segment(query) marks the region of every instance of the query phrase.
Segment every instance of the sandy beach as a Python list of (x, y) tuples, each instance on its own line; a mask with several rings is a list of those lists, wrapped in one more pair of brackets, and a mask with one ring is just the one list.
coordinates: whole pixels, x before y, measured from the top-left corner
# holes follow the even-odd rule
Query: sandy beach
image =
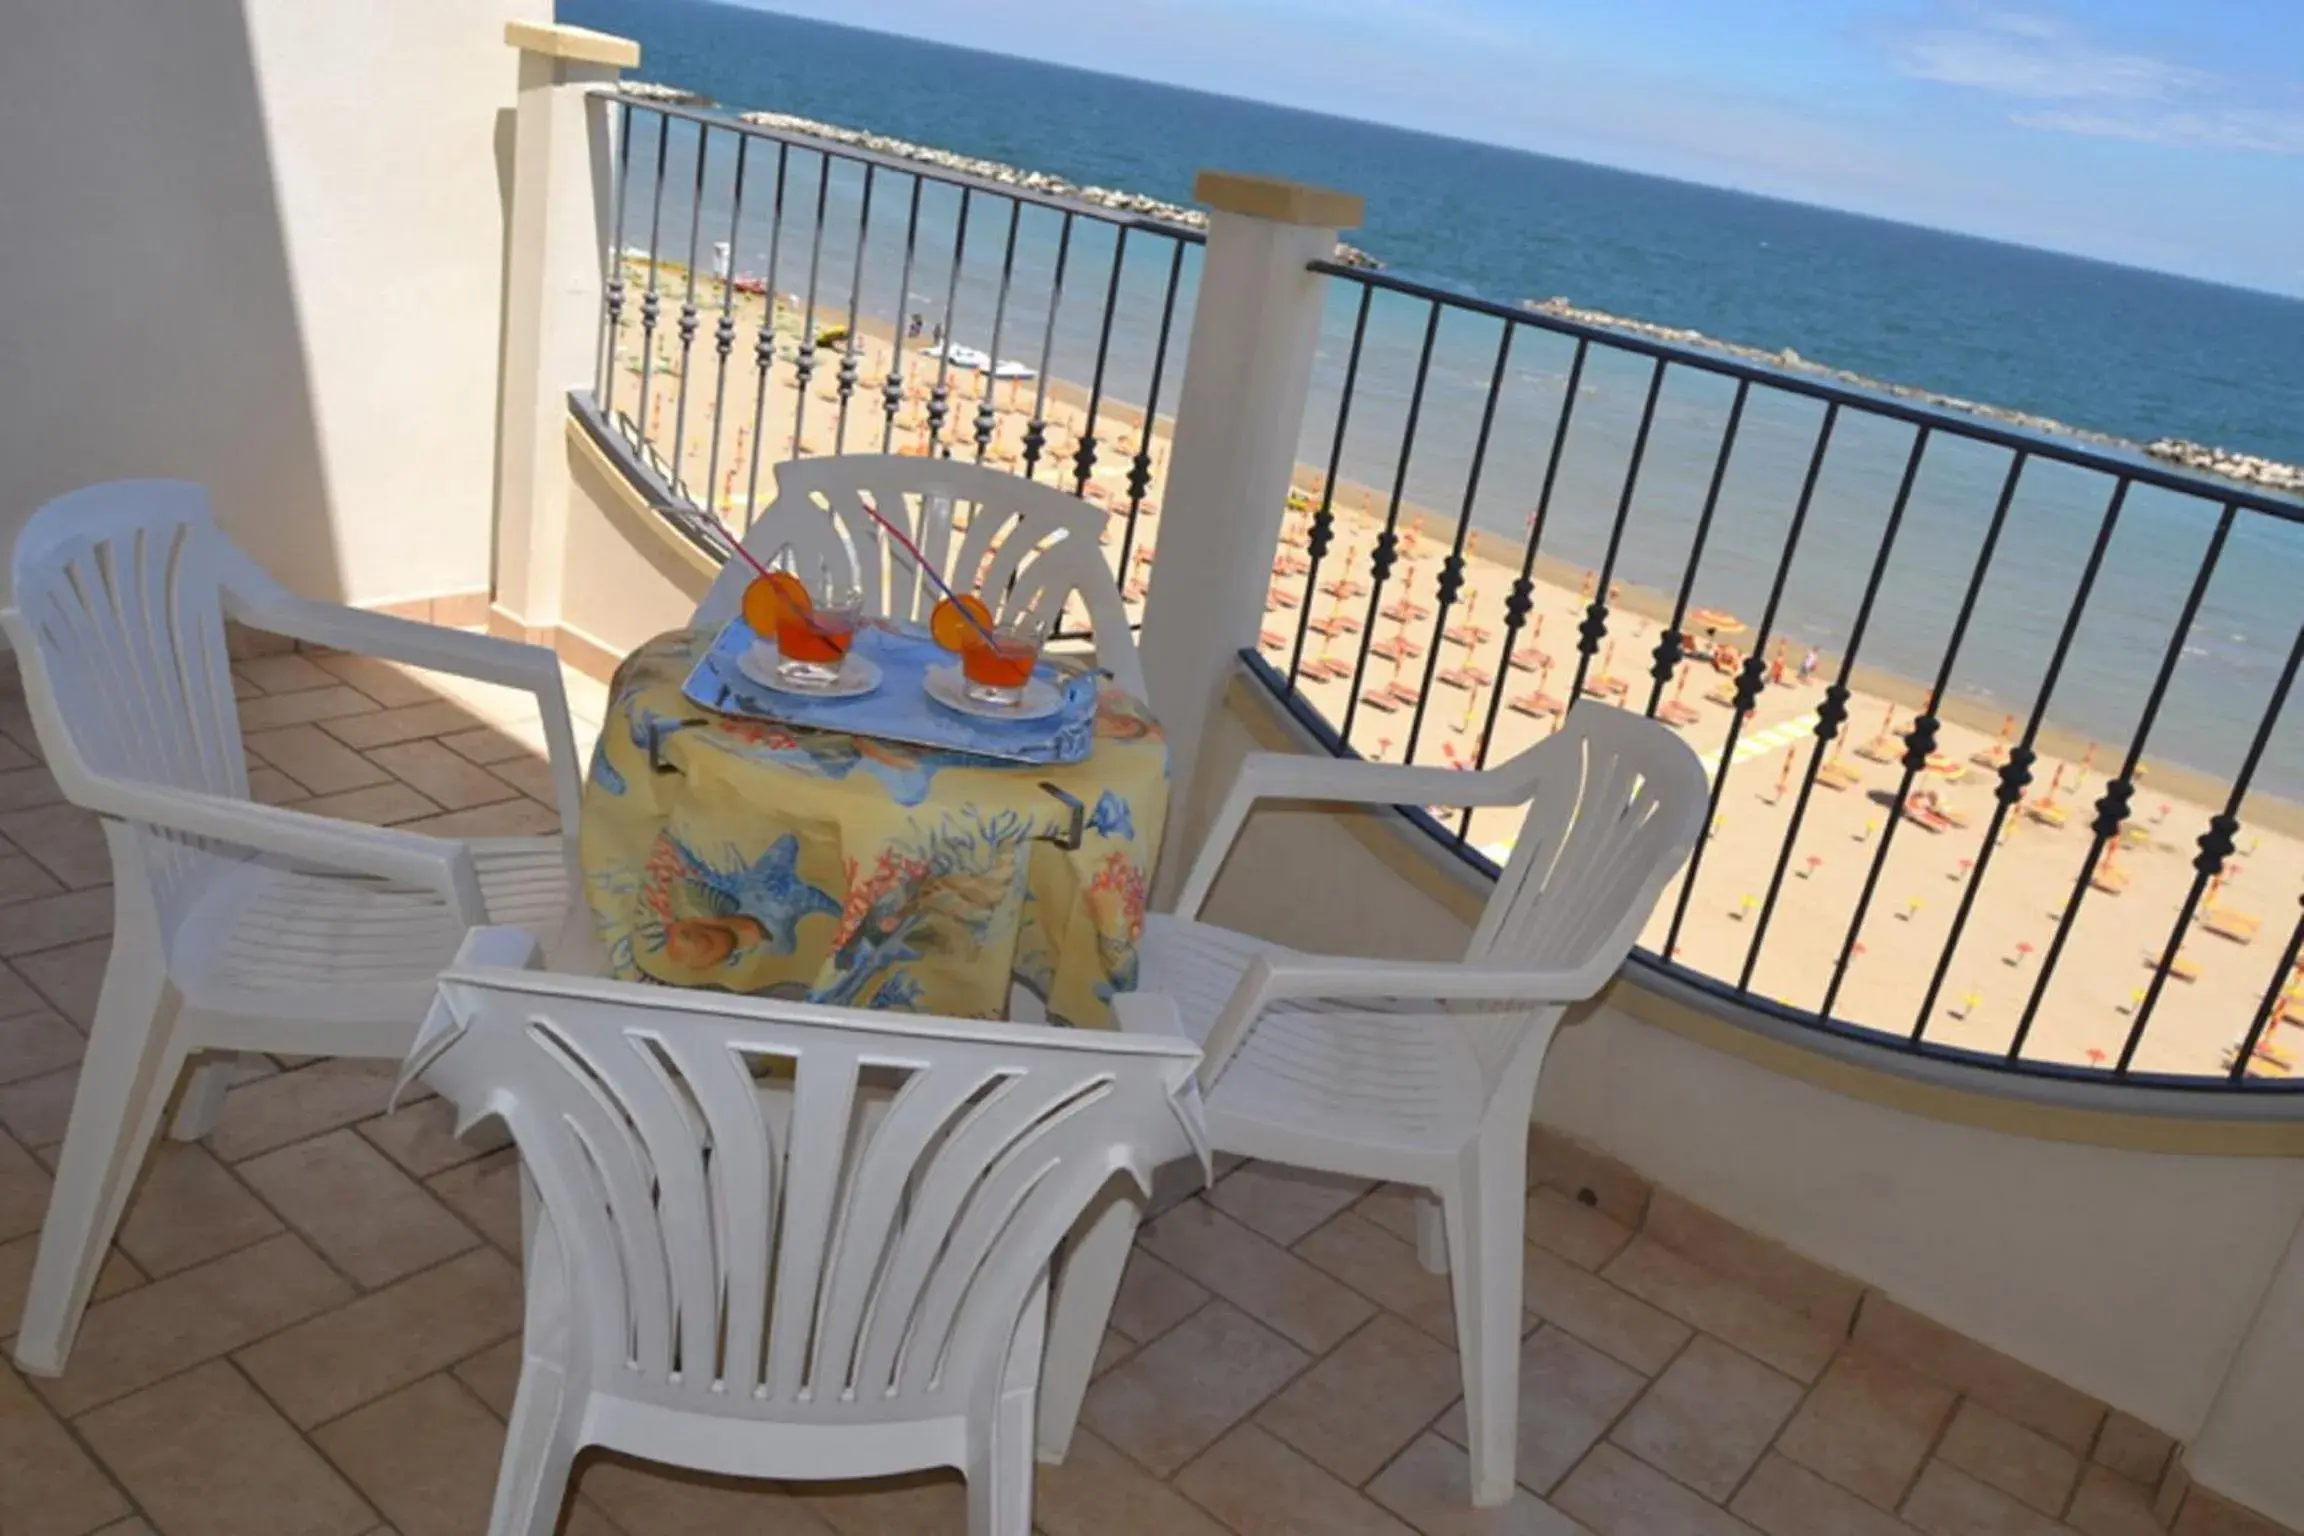
[[(1984, 861), (2003, 719), (1997, 708), (1947, 698), (1936, 764), (1914, 782), (1941, 815), (1897, 815), (1903, 731), (1926, 696), (1923, 686), (1858, 667), (1850, 678), (1850, 718), (1808, 800), (1748, 985), (1797, 1009), (1819, 1008), (1874, 861), (1888, 849), (1832, 1014), (1901, 1036), (1912, 1033), (1976, 863), (1987, 863), (1958, 946), (1924, 1022), (1928, 1040), (1985, 1051), (2006, 1051), (2076, 885), (2093, 873), (2023, 1051), (2028, 1058), (2084, 1066), (2117, 1060), (2193, 880), (2197, 839), (2229, 790), (2206, 775), (2147, 757), (2126, 834), (2105, 867), (2086, 870), (2095, 800), (2128, 747), (2043, 729), (2027, 801)], [(1309, 602), (1300, 689), (1372, 759), (1417, 762), (1471, 765), (1495, 708), (1485, 757), (1498, 761), (1543, 739), (1576, 678), (1578, 630), (1597, 573), (1539, 557), (1530, 624), (1504, 656), (1504, 607), (1522, 551), (1489, 533), (1466, 539), (1465, 591), (1442, 624), (1431, 611), (1455, 521), (1408, 505), (1398, 513), (1403, 546), (1370, 629), (1367, 565), (1387, 504), (1366, 486), (1338, 484), (1331, 546), (1308, 592), (1303, 553), (1321, 476), (1303, 465), (1276, 565), (1263, 653), (1285, 672)], [(766, 310), (763, 295), (737, 294), (724, 397), (713, 338), (724, 290), (705, 277), (682, 418), (679, 319), (685, 273), (658, 267), (659, 318), (646, 366), (639, 315), (645, 267), (627, 262), (628, 295), (616, 347), (614, 404), (682, 474), (734, 530), (743, 525), (756, 419), (761, 422), (759, 500), (770, 497), (773, 464), (797, 453), (929, 451), (925, 417), (940, 365), (906, 340), (894, 428), (881, 407), (895, 339), (884, 325), (858, 323), (855, 390), (842, 414), (838, 346), (820, 347), (803, 403), (792, 360), (803, 335), (846, 326), (846, 314), (778, 304), (779, 353), (762, 404), (752, 344)], [(1783, 650), (1785, 684), (1764, 689), (1721, 770), (1732, 714), (1724, 674), (1695, 659), (1663, 689), (1660, 712), (1714, 768), (1719, 807), (1680, 915), (1675, 960), (1731, 984), (1742, 978), (1817, 743), (1816, 711), (1840, 661), (1826, 654), (1803, 685), (1801, 649)], [(2274, 979), (2304, 881), (2304, 815), (2287, 803), (2253, 795), (2225, 878), (2191, 925), (2133, 1064), (2140, 1071), (2212, 1073), (2224, 1068)], [(1087, 495), (1115, 515), (1107, 547), (1134, 610), (1159, 532), (1168, 421), (1152, 422), (1151, 485), (1131, 540), (1127, 475), (1145, 420), (1135, 405), (1099, 402), (1097, 470)], [(1586, 686), (1621, 686), (1598, 697), (1644, 710), (1669, 594), (1620, 585)], [(1037, 478), (1071, 487), (1073, 455), (1089, 422), (1086, 390), (1051, 380), (1040, 409), (1048, 430)], [(1019, 472), (1040, 380), (1000, 380), (988, 463)], [(957, 456), (974, 457), (983, 374), (953, 366), (943, 440)], [(2304, 1028), (2273, 1028), (2253, 1070), (2304, 1069)], [(1474, 817), (1469, 841), (1499, 857), (1508, 849), (1518, 813), (1493, 809)], [(1661, 952), (1681, 911), (1685, 876), (1669, 890), (1642, 942)], [(1749, 648), (1755, 613), (1715, 638)], [(1357, 704), (1348, 685), (1365, 641), (1371, 651)], [(1686, 629), (1703, 640), (1700, 585)], [(1420, 725), (1412, 704), (1434, 672)], [(1033, 356), (1018, 337), (1002, 355)]]

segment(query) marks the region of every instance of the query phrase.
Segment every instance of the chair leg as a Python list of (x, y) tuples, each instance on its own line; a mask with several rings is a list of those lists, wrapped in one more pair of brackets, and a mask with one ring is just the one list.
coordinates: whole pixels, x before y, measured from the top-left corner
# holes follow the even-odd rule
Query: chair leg
[(172, 1140), (191, 1142), (203, 1140), (216, 1129), (228, 1091), (238, 1079), (236, 1058), (229, 1055), (218, 1055), (204, 1062), (194, 1070), (182, 1096), (168, 1133)]
[(1447, 1274), (1450, 1268), (1445, 1218), (1441, 1200), (1430, 1191), (1418, 1191), (1415, 1196), (1417, 1254), (1422, 1267), (1432, 1274)]
[(1037, 1389), (1046, 1337), (1048, 1310), (1048, 1283), (1044, 1278), (1028, 1301), (1013, 1340), (989, 1426), (979, 1437), (967, 1474), (968, 1536), (1030, 1536), (1034, 1477), (1034, 1443)]
[(15, 1350), (17, 1365), (29, 1375), (61, 1375), (103, 1260), (119, 1226), (188, 1052), (177, 1025), (181, 999), (167, 980), (157, 948), (120, 933), (103, 983), (45, 1219)]
[(1473, 1506), (1497, 1507), (1511, 1500), (1515, 1478), (1523, 1283), (1524, 1181), (1504, 1157), (1480, 1158), (1476, 1140), (1453, 1187), (1443, 1191), (1448, 1248), (1453, 1258), (1452, 1285), (1467, 1412)]
[(508, 1426), (488, 1536), (553, 1536), (565, 1501), (575, 1454), (580, 1449), (577, 1432), (583, 1390), (570, 1383), (567, 1356), (571, 1323), (563, 1257), (555, 1234), (539, 1208), (535, 1233), (524, 1250), (527, 1274), (522, 1372)]
[(1069, 1238), (1056, 1275), (1054, 1312), (1051, 1318), (1039, 1393), (1038, 1460), (1054, 1465), (1064, 1460), (1130, 1253), (1140, 1214), (1137, 1196), (1125, 1179), (1114, 1179), (1089, 1206)]

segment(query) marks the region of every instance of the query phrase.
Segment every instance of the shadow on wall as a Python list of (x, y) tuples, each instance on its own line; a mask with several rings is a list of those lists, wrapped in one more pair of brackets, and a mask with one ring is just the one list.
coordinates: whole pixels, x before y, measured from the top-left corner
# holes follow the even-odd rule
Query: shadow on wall
[(319, 596), (344, 591), (309, 376), (249, 34), (241, 0), (81, 0), (16, 10), (0, 67), (0, 208), (7, 212), (0, 248), (0, 386), (0, 552), (31, 512), (51, 497), (96, 480), (171, 475), (207, 483), (231, 535), (292, 588)]

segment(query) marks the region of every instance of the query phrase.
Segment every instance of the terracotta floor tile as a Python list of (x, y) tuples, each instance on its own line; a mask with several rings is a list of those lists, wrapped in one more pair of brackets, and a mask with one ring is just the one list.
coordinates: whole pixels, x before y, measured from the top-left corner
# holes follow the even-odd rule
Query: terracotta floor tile
[(1204, 1198), (1219, 1210), (1282, 1246), (1290, 1246), (1351, 1205), (1372, 1188), (1372, 1181), (1254, 1160), (1222, 1178)]
[(441, 1371), (520, 1329), (524, 1299), (518, 1271), (501, 1253), (481, 1248), (298, 1325), (239, 1353), (238, 1362), (296, 1424), (306, 1427), (329, 1420), (433, 1372)]
[(401, 823), (403, 829), (433, 836), (459, 838), (548, 836), (564, 830), (557, 810), (520, 796), (492, 804)]
[(1552, 1502), (1601, 1536), (1752, 1536), (1752, 1527), (1610, 1444), (1597, 1446), (1552, 1495)]
[(1453, 1301), (1449, 1278), (1424, 1270), (1412, 1246), (1353, 1210), (1338, 1216), (1298, 1244), (1294, 1252), (1344, 1284), (1402, 1316), (1438, 1340), (1453, 1345), (1455, 1336)]
[(1634, 1241), (1606, 1270), (1607, 1279), (1697, 1328), (1715, 1335), (1803, 1383), (1816, 1381), (1844, 1338), (1839, 1330), (1794, 1312), (1644, 1236)]
[(10, 961), (14, 969), (83, 1032), (91, 1027), (109, 954), (109, 936), (98, 936), (36, 954), (29, 954)]
[(0, 1358), (0, 1530), (11, 1536), (81, 1536), (131, 1512), (128, 1500), (34, 1396), (8, 1362)]
[(2109, 1413), (2091, 1453), (2091, 1459), (2133, 1482), (2152, 1487), (2159, 1481), (2175, 1445), (2172, 1437), (2124, 1412), (2116, 1410)]
[(509, 1420), (522, 1367), (523, 1340), (516, 1334), (456, 1364), (451, 1373), (500, 1419)]
[(467, 730), (486, 722), (458, 704), (442, 699), (325, 722), (329, 733), (348, 746), (361, 751), (402, 742)]
[(444, 810), (459, 810), (512, 798), (521, 792), (487, 769), (474, 764), (433, 740), (418, 740), (375, 748), (368, 755), (373, 762), (438, 804)]
[(1383, 1508), (1330, 1475), (1252, 1423), (1235, 1429), (1175, 1477), (1176, 1488), (1235, 1530), (1265, 1536), (1414, 1536), (1410, 1530)]
[(1209, 1299), (1209, 1291), (1141, 1247), (1132, 1251), (1109, 1317), (1110, 1327), (1138, 1344), (1150, 1341), (1186, 1319)]
[(245, 740), (249, 751), (273, 767), (284, 772), (314, 795), (337, 793), (388, 782), (391, 775), (312, 724), (250, 734)]
[[(61, 892), (66, 888), (26, 853), (0, 852), (0, 908)], [(7, 921), (5, 914), (0, 914), (0, 921)]]
[[(1647, 1385), (1642, 1376), (1555, 1327), (1545, 1326), (1522, 1343), (1515, 1476), (1520, 1485), (1547, 1494), (1591, 1448)], [(1461, 1401), (1437, 1422), (1437, 1433), (1461, 1447), (1466, 1441), (1468, 1422)]]
[(1846, 1334), (1864, 1290), (1862, 1283), (1778, 1243), (1756, 1235), (1669, 1190), (1654, 1190), (1645, 1225), (1646, 1234), (1685, 1256), (1781, 1305)]
[(66, 1133), (78, 1081), (77, 1065), (0, 1087), (0, 1130), (4, 1130), (28, 1148), (39, 1149), (60, 1142)]
[(5, 736), (0, 736), (0, 772), (17, 770), (33, 765), (37, 760), (34, 755)]
[(281, 1234), (229, 1255), (129, 1291), (88, 1309), (65, 1375), (36, 1383), (36, 1390), (57, 1410), (73, 1416), (272, 1334), (351, 1299), (352, 1289), (292, 1234)]
[[(140, 1518), (133, 1517), (104, 1527), (94, 1536), (158, 1536), (151, 1526)], [(389, 1531), (379, 1528), (366, 1536), (394, 1536)]]
[(1879, 1293), (1871, 1291), (1860, 1308), (1853, 1336), (1856, 1341), (1887, 1355), (2026, 1426), (2042, 1432), (2076, 1454), (2085, 1455), (2093, 1444), (2107, 1410), (2078, 1390), (1925, 1317)]
[(1649, 1376), (1664, 1368), (1689, 1340), (1690, 1327), (1607, 1279), (1586, 1271), (1548, 1251), (1529, 1244), (1524, 1255), (1523, 1299), (1528, 1311), (1563, 1328)]
[(1651, 1185), (1629, 1165), (1593, 1147), (1539, 1123), (1532, 1127), (1527, 1179), (1531, 1188), (1546, 1184), (1572, 1199), (1589, 1190), (1598, 1208), (1624, 1225), (1637, 1229), (1644, 1221)]
[(1355, 1213), (1401, 1241), (1413, 1245), (1416, 1241), (1418, 1192), (1406, 1186), (1387, 1184), (1372, 1190), (1353, 1207)]
[(2172, 1529), (2172, 1536), (2286, 1536), (2281, 1527), (2202, 1488), (2194, 1487), (2186, 1497)]
[(1974, 1401), (1963, 1401), (1935, 1453), (1939, 1458), (2044, 1513), (2060, 1516), (2069, 1499), (2081, 1467), (2077, 1457), (2042, 1434), (2018, 1424)]
[(517, 1257), (522, 1246), (519, 1195), (519, 1165), (516, 1149), (507, 1148), (453, 1168), (426, 1181), (426, 1187), (503, 1253)]
[(1903, 1499), (1957, 1401), (1951, 1390), (1885, 1357), (1853, 1347), (1839, 1354), (1779, 1439), (1776, 1447), (1793, 1461), (1884, 1509), (1894, 1509)]
[[(39, 1234), (35, 1231), (0, 1245), (0, 1339), (10, 1338), (18, 1327), (37, 1254)], [(92, 1302), (106, 1299), (145, 1282), (135, 1265), (115, 1248), (101, 1268), (91, 1296)]]
[(1611, 1436), (1615, 1443), (1718, 1503), (1726, 1501), (1767, 1448), (1804, 1393), (1801, 1385), (1709, 1336), (1699, 1334), (1619, 1423)]
[(1203, 1286), (1239, 1306), (1298, 1345), (1315, 1352), (1330, 1349), (1376, 1310), (1363, 1298), (1287, 1250), (1277, 1246), (1198, 1199), (1188, 1201), (1143, 1229), (1142, 1246)]
[(63, 800), (62, 792), (44, 766), (31, 766), (0, 772), (0, 813), (56, 804)]
[(359, 1536), (376, 1524), (375, 1511), (227, 1364), (217, 1360), (81, 1417), (77, 1427), (138, 1503), (171, 1536)]
[(2162, 1536), (2164, 1529), (2154, 1513), (2152, 1497), (2145, 1488), (2100, 1465), (2090, 1465), (2084, 1472), (2064, 1522), (2083, 1536)]
[(1597, 1209), (1541, 1185), (1527, 1197), (1526, 1232), (1528, 1241), (1584, 1269), (1597, 1271), (1614, 1258), (1633, 1239), (1633, 1230)]
[(842, 1536), (967, 1536), (965, 1483), (957, 1472), (941, 1471), (862, 1481), (793, 1485), (808, 1508)]
[(2061, 1536), (2062, 1529), (2056, 1522), (1941, 1461), (1930, 1460), (1900, 1512), (1907, 1523), (1932, 1536)]
[(344, 680), (324, 669), (311, 658), (294, 652), (272, 656), (251, 658), (233, 663), (233, 674), (252, 684), (264, 695), (288, 693), (335, 686)]
[(1167, 1484), (1157, 1480), (1092, 1433), (1077, 1430), (1063, 1465), (1038, 1467), (1034, 1506), (1035, 1525), (1052, 1536), (1229, 1536), (1221, 1526)]
[(51, 1185), (48, 1171), (10, 1136), (0, 1132), (0, 1242), (38, 1231), (44, 1218)]
[(1232, 1305), (1216, 1301), (1089, 1386), (1081, 1423), (1152, 1471), (1167, 1476), (1255, 1410), (1307, 1365), (1310, 1357)]
[[(504, 1426), (450, 1377), (434, 1375), (317, 1430), (311, 1438), (403, 1536), (474, 1536), (486, 1530), (502, 1449)], [(560, 1536), (613, 1536), (612, 1527), (584, 1501), (572, 1500)]]
[(239, 1165), (240, 1177), (358, 1285), (371, 1289), (425, 1268), (477, 1244), (479, 1238), (419, 1184), (348, 1127), (255, 1157)]
[(1730, 1505), (1731, 1511), (1770, 1536), (1911, 1536), (1911, 1528), (1887, 1513), (1783, 1457), (1771, 1454), (1758, 1465)]
[(118, 1244), (146, 1273), (161, 1277), (245, 1247), (282, 1230), (280, 1221), (203, 1146), (161, 1139), (157, 1144), (119, 1233)]
[[(0, 923), (0, 956), (13, 960), (111, 933), (113, 898), (109, 887), (63, 893), (17, 904), (9, 909), (6, 923)], [(17, 968), (31, 971), (20, 962)]]
[(1470, 1505), (1469, 1459), (1465, 1450), (1435, 1434), (1420, 1436), (1365, 1488), (1366, 1493), (1425, 1536), (1588, 1536), (1586, 1528), (1523, 1487), (1515, 1488), (1512, 1500), (1504, 1506), (1477, 1510)]
[(208, 1145), (227, 1162), (235, 1163), (381, 1113), (390, 1094), (397, 1063), (361, 1059), (326, 1059), (231, 1089)]
[(338, 653), (315, 658), (316, 664), (334, 679), (352, 685), (384, 707), (393, 708), (431, 701), (440, 695), (421, 670), (379, 658)]
[(436, 815), (442, 808), (420, 792), (398, 781), (318, 797), (301, 803), (295, 808), (313, 815), (376, 826), (390, 826)]
[(519, 793), (548, 804), (557, 800), (558, 790), (554, 769), (547, 758), (540, 756), (521, 756), (493, 765), (490, 771), (503, 783)]
[(1136, 1353), (1139, 1346), (1133, 1340), (1108, 1327), (1099, 1345), (1091, 1370), (1091, 1380), (1105, 1373)]
[(99, 816), (77, 807), (54, 806), (0, 816), (0, 835), (37, 861), (52, 877), (71, 889), (86, 889), (111, 883), (110, 853)]
[(37, 989), (25, 978), (8, 964), (0, 961), (0, 1018), (12, 1017), (19, 1014), (44, 1008), (48, 1005)]
[(643, 1461), (595, 1452), (579, 1459), (575, 1484), (579, 1498), (599, 1508), (625, 1536), (831, 1536), (833, 1529), (788, 1487), (767, 1481), (719, 1478)]
[(44, 1009), (0, 1019), (0, 1085), (12, 1084), (74, 1066), (79, 1060), (85, 1046), (85, 1037), (66, 1018), (51, 1010)]
[(442, 743), (474, 763), (489, 766), (523, 757), (542, 756), (547, 747), (539, 723), (530, 722), (520, 725), (488, 725), (439, 737)]
[(239, 711), (243, 732), (249, 735), (295, 725), (342, 720), (375, 712), (377, 707), (373, 701), (349, 686), (337, 685), (275, 696), (271, 695), (241, 701)]
[(358, 1124), (357, 1132), (407, 1173), (423, 1179), (510, 1146), (510, 1137), (493, 1118), (476, 1127), (468, 1138), (457, 1138), (453, 1133), (456, 1110), (449, 1101), (435, 1097)]
[(311, 798), (311, 792), (284, 772), (273, 767), (251, 767), (248, 776), (249, 798), (259, 804), (285, 807), (296, 805)]
[(1383, 1312), (1314, 1365), (1257, 1413), (1256, 1422), (1346, 1484), (1358, 1486), (1377, 1473), (1461, 1394), (1461, 1373), (1456, 1353), (1395, 1316)]

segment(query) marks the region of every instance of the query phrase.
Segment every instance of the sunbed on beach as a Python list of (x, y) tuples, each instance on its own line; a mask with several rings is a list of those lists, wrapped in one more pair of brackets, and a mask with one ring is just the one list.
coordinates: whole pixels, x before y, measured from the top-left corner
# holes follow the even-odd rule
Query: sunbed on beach
[(1514, 711), (1531, 718), (1542, 719), (1561, 713), (1561, 702), (1551, 694), (1532, 691), (1511, 700), (1508, 705)]
[(2199, 923), (2210, 932), (2237, 943), (2248, 944), (2256, 937), (2260, 927), (2260, 919), (2254, 915), (2221, 907), (2205, 907), (2196, 914)]
[(2114, 895), (2124, 892), (2130, 883), (2128, 871), (2101, 861), (2091, 873), (2089, 883), (2095, 889)]
[(1537, 671), (1551, 663), (1551, 658), (1548, 653), (1533, 646), (1526, 646), (1514, 651), (1510, 657), (1509, 666), (1513, 669), (1527, 671)]
[(1892, 764), (1900, 761), (1902, 743), (1896, 738), (1883, 735), (1874, 737), (1858, 745), (1854, 750), (1860, 756), (1870, 761), (1885, 764)]
[(2067, 825), (2068, 815), (2062, 806), (2046, 800), (2027, 803), (2023, 808), (2022, 814), (2029, 819), (2038, 823), (2059, 829)]
[(1695, 724), (1701, 719), (1700, 711), (1678, 699), (1666, 701), (1656, 712), (1657, 718), (1676, 728), (1686, 728)]
[(1829, 760), (1820, 766), (1816, 774), (1816, 782), (1823, 787), (1837, 791), (1842, 791), (1856, 786), (1863, 782), (1860, 772), (1836, 760)]
[(1940, 833), (1955, 829), (1962, 823), (1931, 800), (1923, 799), (1921, 795), (1915, 794), (1906, 798), (1902, 808), (1906, 818), (1931, 833)]

